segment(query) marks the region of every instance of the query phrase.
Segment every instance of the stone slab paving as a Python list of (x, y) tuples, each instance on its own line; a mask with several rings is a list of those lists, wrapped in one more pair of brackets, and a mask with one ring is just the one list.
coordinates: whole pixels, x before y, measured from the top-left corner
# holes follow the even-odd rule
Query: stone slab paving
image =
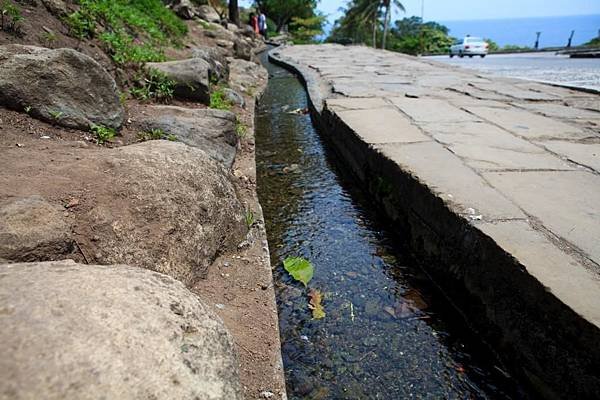
[(385, 160), (390, 160), (425, 186), (451, 210), (488, 237), (509, 254), (552, 295), (586, 321), (600, 329), (600, 95), (528, 81), (496, 77), (398, 54), (359, 47), (321, 45), (317, 46), (291, 46), (274, 50), (271, 57), (295, 70), (304, 78), (315, 109), (321, 116), (325, 110), (343, 123), (360, 140)]

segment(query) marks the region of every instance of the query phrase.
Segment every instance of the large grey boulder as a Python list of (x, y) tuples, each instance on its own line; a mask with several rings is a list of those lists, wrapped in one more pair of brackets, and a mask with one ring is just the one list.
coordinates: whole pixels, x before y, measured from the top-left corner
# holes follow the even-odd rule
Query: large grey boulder
[(247, 228), (243, 221), (244, 212), (228, 174), (222, 165), (213, 160), (202, 150), (182, 143), (160, 140), (122, 147), (109, 153), (101, 152), (87, 160), (86, 166), (103, 172), (94, 178), (102, 181), (105, 193), (97, 193), (95, 203), (76, 218), (78, 226), (88, 226), (92, 231), (92, 241), (81, 243), (94, 261), (103, 264), (127, 264), (152, 269), (169, 275), (189, 285), (205, 277), (218, 252), (237, 246), (245, 236)]
[(155, 63), (146, 63), (147, 67), (159, 70), (164, 73), (175, 82), (175, 89), (174, 93), (175, 97), (199, 101), (207, 104), (210, 100), (210, 90), (211, 76), (213, 75), (210, 63), (201, 58), (192, 58), (183, 60)]
[(70, 226), (63, 217), (64, 207), (50, 204), (40, 196), (30, 196), (30, 197), (11, 199), (0, 203), (0, 259), (16, 261), (33, 261), (59, 259), (73, 250), (73, 240)]
[(205, 36), (216, 39), (221, 40), (233, 42), (236, 38), (236, 34), (219, 24), (215, 23), (211, 23), (210, 26), (211, 29), (204, 32)]
[(176, 136), (177, 140), (194, 147), (201, 149), (213, 159), (223, 164), (226, 168), (230, 168), (235, 158), (238, 139), (236, 132), (236, 115), (228, 111), (209, 109), (194, 109), (171, 106), (153, 106), (151, 110), (140, 123), (143, 130), (159, 129)]
[(119, 128), (123, 121), (124, 111), (119, 99), (117, 87), (113, 78), (93, 59), (72, 49), (48, 49), (34, 46), (12, 45), (0, 46), (0, 104), (20, 111), (26, 108), (31, 116), (68, 127), (87, 130), (91, 124), (103, 125), (114, 128)]
[(226, 58), (227, 52), (221, 48), (205, 46), (199, 46), (192, 49), (193, 58), (200, 58), (208, 62), (210, 66), (213, 78), (215, 78), (221, 81), (227, 82), (229, 78), (229, 66)]
[(3, 346), (0, 361), (0, 399), (62, 399), (67, 400), (94, 399), (172, 399), (235, 400), (242, 399), (237, 358), (233, 349), (232, 339), (219, 318), (179, 282), (165, 275), (124, 265), (109, 266), (83, 265), (67, 261), (0, 265), (0, 342)]
[[(155, 140), (119, 148), (87, 150), (74, 157), (71, 150), (57, 151), (54, 156), (54, 162), (37, 171), (35, 176), (23, 176), (18, 189), (0, 185), (1, 213), (0, 258), (12, 262), (19, 260), (52, 260), (68, 258), (91, 264), (126, 264), (154, 270), (171, 276), (189, 285), (205, 277), (217, 254), (236, 247), (244, 239), (248, 229), (244, 221), (244, 210), (238, 199), (230, 174), (221, 163), (214, 161), (202, 150), (182, 143), (163, 140)], [(12, 174), (16, 173), (10, 166), (15, 154), (10, 153), (0, 156), (0, 167)], [(8, 200), (17, 197), (21, 198), (40, 193), (49, 205), (40, 200)], [(68, 232), (72, 232), (74, 246), (70, 249), (71, 241)], [(66, 223), (60, 222), (60, 214), (64, 216)]]
[(239, 38), (234, 41), (234, 54), (236, 58), (238, 58), (249, 61), (252, 61), (254, 53), (253, 48), (247, 41)]
[(221, 19), (219, 15), (213, 7), (209, 5), (201, 5), (197, 7), (196, 15), (202, 19), (209, 22), (219, 23)]
[(183, 19), (189, 20), (194, 18), (197, 13), (197, 9), (195, 5), (189, 0), (172, 0), (170, 6), (170, 7), (177, 15)]

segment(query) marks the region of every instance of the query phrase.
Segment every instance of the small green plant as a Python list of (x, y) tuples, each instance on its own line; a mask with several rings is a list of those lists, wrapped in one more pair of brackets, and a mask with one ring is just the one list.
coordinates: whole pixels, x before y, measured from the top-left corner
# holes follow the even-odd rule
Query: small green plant
[(91, 132), (95, 135), (97, 143), (99, 144), (103, 144), (116, 136), (116, 132), (114, 129), (101, 125), (92, 124), (90, 128)]
[(175, 81), (169, 79), (165, 73), (155, 69), (149, 69), (141, 81), (142, 83), (136, 87), (130, 90), (131, 95), (140, 100), (145, 101), (153, 99), (166, 103), (170, 101), (173, 97), (175, 85)]
[(96, 21), (92, 12), (87, 7), (81, 7), (80, 10), (68, 15), (64, 20), (69, 29), (69, 34), (74, 37), (80, 40), (87, 38), (92, 38), (95, 36), (96, 28)]
[(232, 103), (228, 100), (223, 88), (217, 85), (210, 95), (210, 102), (209, 107), (214, 109), (225, 110), (229, 111), (232, 107)]
[(21, 23), (25, 18), (22, 16), (20, 8), (6, 0), (0, 0), (0, 29), (6, 32), (10, 32), (16, 35), (21, 35)]
[(32, 108), (32, 106), (28, 106), (24, 107), (24, 109), (25, 113), (29, 114), (31, 112)]
[(252, 210), (248, 209), (247, 208), (245, 215), (245, 222), (249, 230), (254, 225), (255, 221), (255, 216)]
[(170, 135), (167, 135), (166, 139), (169, 141), (176, 141), (178, 140), (177, 136), (173, 134), (168, 134)]
[(176, 136), (175, 136), (171, 134), (167, 134), (161, 129), (151, 129), (151, 130), (138, 133), (138, 139), (141, 141), (155, 140), (159, 140), (164, 139), (171, 140), (170, 137), (174, 137), (176, 141), (177, 140)]
[(247, 134), (248, 130), (248, 127), (236, 117), (236, 127), (235, 125), (236, 134), (240, 140), (245, 138)]
[(120, 92), (119, 95), (119, 101), (122, 106), (124, 106), (126, 102), (128, 96), (127, 92)]
[(49, 113), (53, 120), (56, 121), (60, 121), (64, 114), (62, 111), (52, 110), (50, 110)]
[(40, 35), (40, 41), (45, 42), (48, 47), (51, 47), (58, 39), (57, 35), (54, 32), (48, 31)]

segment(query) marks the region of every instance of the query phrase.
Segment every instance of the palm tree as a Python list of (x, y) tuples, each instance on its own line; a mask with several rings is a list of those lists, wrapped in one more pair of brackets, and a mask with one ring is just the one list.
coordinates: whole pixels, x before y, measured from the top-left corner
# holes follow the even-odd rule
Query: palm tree
[(353, 32), (355, 36), (354, 38), (356, 41), (356, 35), (361, 33), (361, 36), (370, 29), (372, 29), (372, 44), (375, 49), (376, 45), (376, 37), (380, 14), (380, 0), (351, 0), (346, 8), (340, 8), (339, 10), (344, 13), (344, 17), (338, 22), (343, 31), (349, 32)]
[(398, 0), (378, 0), (381, 6), (385, 9), (384, 20), (384, 29), (381, 48), (384, 49), (386, 48), (386, 41), (389, 30), (389, 28), (391, 17), (391, 12), (393, 7), (394, 7), (405, 13), (405, 9), (402, 3)]
[(376, 47), (376, 34), (378, 25), (378, 21), (381, 16), (382, 10), (385, 10), (383, 20), (383, 25), (384, 29), (381, 48), (385, 50), (387, 36), (389, 32), (389, 27), (393, 7), (405, 12), (405, 8), (399, 0), (353, 0), (348, 6), (346, 10), (347, 23), (352, 23), (356, 28), (365, 27), (369, 24), (372, 24), (373, 38), (372, 42), (374, 47)]

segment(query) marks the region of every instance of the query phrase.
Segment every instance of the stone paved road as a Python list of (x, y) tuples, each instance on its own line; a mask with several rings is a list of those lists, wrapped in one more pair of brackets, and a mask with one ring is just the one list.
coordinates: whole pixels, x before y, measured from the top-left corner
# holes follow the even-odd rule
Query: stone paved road
[[(286, 47), (272, 51), (273, 58), (298, 70), (305, 78), (312, 101), (321, 116), (329, 113), (363, 143), (370, 152), (396, 164), (401, 170), (413, 177), (448, 208), (511, 255), (545, 290), (588, 322), (597, 336), (600, 325), (600, 96), (530, 81), (497, 77), (435, 62), (367, 48), (323, 45)], [(443, 236), (448, 227), (421, 204), (412, 204), (412, 210), (434, 231)], [(363, 175), (361, 163), (368, 155), (356, 155), (356, 146), (344, 156), (353, 159), (355, 174)], [(492, 319), (500, 320), (499, 310), (488, 312)], [(591, 355), (593, 368), (600, 365), (597, 355)], [(352, 140), (339, 138), (338, 143)]]
[(600, 91), (600, 59), (572, 59), (567, 56), (558, 56), (553, 53), (533, 53), (490, 55), (483, 59), (478, 57), (470, 58), (451, 58), (444, 56), (427, 57), (426, 60), (433, 60), (498, 76), (521, 78), (530, 80), (548, 82), (570, 86), (588, 88)]

